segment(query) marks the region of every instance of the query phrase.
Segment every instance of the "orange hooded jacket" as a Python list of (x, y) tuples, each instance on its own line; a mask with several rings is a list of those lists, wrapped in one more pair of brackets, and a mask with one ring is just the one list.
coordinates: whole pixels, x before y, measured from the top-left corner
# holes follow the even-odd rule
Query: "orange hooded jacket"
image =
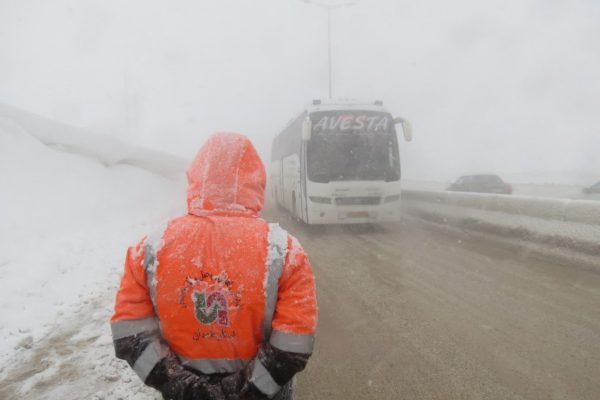
[(263, 345), (274, 351), (308, 355), (312, 353), (317, 317), (314, 277), (307, 257), (298, 241), (277, 225), (267, 223), (258, 216), (263, 204), (266, 179), (263, 165), (255, 149), (245, 135), (220, 133), (212, 135), (199, 152), (187, 172), (189, 185), (187, 194), (188, 214), (172, 221), (128, 250), (125, 262), (125, 270), (117, 296), (111, 326), (118, 356), (127, 360), (144, 382), (158, 364), (172, 352), (185, 367), (202, 374), (233, 373), (250, 366), (250, 382), (270, 398), (294, 375), (277, 371), (276, 363), (256, 356)]

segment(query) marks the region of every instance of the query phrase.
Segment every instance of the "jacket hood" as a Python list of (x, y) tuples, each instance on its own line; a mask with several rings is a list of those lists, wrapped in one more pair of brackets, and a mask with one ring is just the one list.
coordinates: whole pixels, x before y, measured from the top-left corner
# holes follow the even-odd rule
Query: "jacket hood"
[(241, 215), (257, 215), (264, 205), (264, 195), (266, 183), (266, 176), (263, 164), (250, 140), (244, 135), (233, 133), (214, 133), (201, 148), (187, 171), (188, 185), (187, 201), (189, 213), (200, 216), (210, 214)]

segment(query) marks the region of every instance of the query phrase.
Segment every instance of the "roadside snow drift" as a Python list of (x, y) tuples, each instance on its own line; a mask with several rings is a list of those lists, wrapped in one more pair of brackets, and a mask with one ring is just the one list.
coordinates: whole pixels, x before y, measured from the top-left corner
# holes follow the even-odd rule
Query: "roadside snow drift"
[[(71, 127), (67, 135), (60, 130), (62, 125), (49, 123), (23, 114), (16, 120), (0, 109), (0, 337), (0, 382), (9, 369), (5, 364), (9, 358), (21, 358), (44, 337), (59, 333), (62, 326), (81, 316), (82, 309), (99, 297), (112, 297), (122, 271), (122, 264), (127, 246), (135, 242), (160, 222), (185, 211), (185, 193), (182, 179), (178, 181), (166, 179), (176, 173), (170, 162), (165, 170), (161, 170), (161, 161), (152, 164), (153, 152), (139, 149), (130, 154), (127, 145), (99, 135), (89, 139)], [(88, 312), (101, 312), (100, 320), (110, 316), (111, 300)], [(105, 341), (111, 336), (107, 320), (96, 333)], [(106, 162), (112, 154), (119, 154), (115, 162)], [(123, 160), (134, 160), (145, 159), (141, 165)], [(96, 155), (93, 148), (100, 143), (102, 147)], [(36, 130), (35, 137), (24, 125)], [(184, 170), (178, 173), (184, 179)]]
[(40, 142), (56, 149), (92, 158), (107, 166), (124, 165), (131, 165), (139, 167), (156, 174), (172, 179), (180, 179), (185, 176), (181, 174), (187, 166), (187, 162), (181, 158), (157, 151), (132, 145), (114, 138), (78, 128), (52, 120), (9, 106), (0, 103), (0, 117), (18, 126)]
[(600, 202), (581, 200), (558, 199), (471, 193), (461, 193), (437, 191), (411, 190), (403, 190), (402, 207), (407, 214), (440, 223), (458, 226), (471, 230), (489, 233), (506, 237), (515, 241), (536, 245), (543, 253), (556, 255), (568, 259), (579, 261), (600, 271)]

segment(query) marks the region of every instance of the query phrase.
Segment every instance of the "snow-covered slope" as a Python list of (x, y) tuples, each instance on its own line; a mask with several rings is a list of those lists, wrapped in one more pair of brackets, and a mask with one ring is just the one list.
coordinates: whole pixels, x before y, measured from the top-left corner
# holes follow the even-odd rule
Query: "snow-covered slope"
[(123, 164), (136, 166), (171, 179), (183, 179), (182, 171), (187, 167), (186, 161), (181, 158), (161, 152), (132, 145), (109, 136), (99, 134), (46, 118), (0, 103), (0, 117), (17, 125), (23, 130), (43, 143), (54, 148), (76, 154), (80, 154), (94, 159), (103, 164), (110, 166)]
[[(0, 111), (0, 338), (0, 372), (6, 373), (7, 360), (26, 356), (31, 345), (55, 333), (63, 321), (68, 324), (97, 298), (111, 296), (119, 280), (126, 248), (163, 220), (183, 212), (185, 208), (184, 179), (172, 180), (165, 177), (183, 176), (182, 162), (176, 158), (132, 147), (102, 135), (87, 136), (86, 132), (3, 107)], [(108, 317), (111, 304), (101, 304), (101, 319)]]

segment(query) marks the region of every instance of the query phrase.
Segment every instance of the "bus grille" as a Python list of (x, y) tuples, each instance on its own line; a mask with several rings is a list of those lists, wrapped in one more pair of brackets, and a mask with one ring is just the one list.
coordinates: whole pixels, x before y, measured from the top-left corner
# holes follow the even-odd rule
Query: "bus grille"
[(378, 197), (341, 197), (335, 199), (335, 203), (342, 206), (347, 205), (375, 205), (380, 204), (382, 198)]

